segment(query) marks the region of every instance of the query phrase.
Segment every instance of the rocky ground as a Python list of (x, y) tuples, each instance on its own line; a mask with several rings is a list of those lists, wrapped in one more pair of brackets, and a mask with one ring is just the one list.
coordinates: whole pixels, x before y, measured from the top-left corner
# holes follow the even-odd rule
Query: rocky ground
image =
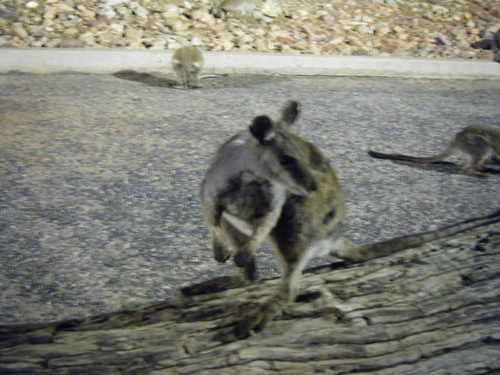
[[(492, 35), (500, 26), (500, 2), (496, 0), (359, 0), (305, 1), (253, 0), (243, 15), (233, 12), (221, 18), (211, 12), (213, 0), (188, 1), (176, 0), (20, 0), (12, 1), (0, 0), (0, 47), (14, 47), (119, 48), (160, 50), (175, 49), (188, 42), (199, 46), (208, 51), (230, 51), (237, 50), (299, 54), (305, 53), (339, 55), (406, 56), (433, 58), (492, 59), (492, 51), (471, 48), (473, 44)], [(226, 3), (246, 3), (243, 1), (226, 1)]]

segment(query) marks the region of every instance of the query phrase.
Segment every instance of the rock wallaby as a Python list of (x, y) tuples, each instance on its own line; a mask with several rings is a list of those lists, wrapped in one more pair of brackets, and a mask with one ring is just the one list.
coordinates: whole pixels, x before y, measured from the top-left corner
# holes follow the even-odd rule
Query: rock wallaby
[(500, 62), (500, 27), (493, 36), (492, 43), (493, 60), (497, 62)]
[(368, 154), (375, 158), (424, 163), (430, 163), (444, 160), (447, 157), (458, 152), (465, 154), (469, 157), (469, 161), (462, 169), (463, 173), (482, 175), (481, 171), (484, 164), (500, 164), (500, 130), (484, 125), (472, 125), (465, 128), (456, 134), (454, 138), (442, 152), (436, 155), (428, 157), (418, 157), (399, 154), (387, 154), (369, 150)]
[(185, 46), (178, 49), (174, 54), (172, 60), (172, 68), (176, 75), (177, 85), (189, 88), (200, 87), (199, 80), (199, 74), (203, 66), (204, 60), (201, 52), (196, 46)]
[(194, 295), (208, 293), (242, 285), (258, 278), (253, 252), (268, 238), (276, 251), (282, 273), (282, 279), (276, 293), (267, 301), (243, 317), (236, 325), (231, 334), (240, 339), (248, 336), (252, 330), (259, 331), (297, 295), (301, 273), (309, 260), (314, 257), (328, 255), (350, 262), (358, 262), (379, 257), (472, 228), (500, 221), (500, 210), (491, 215), (468, 220), (437, 230), (395, 238), (380, 242), (358, 245), (342, 236), (342, 224), (345, 214), (345, 202), (337, 174), (317, 147), (289, 130), (299, 114), (298, 103), (290, 100), (285, 107), (279, 120), (274, 122), (268, 116), (259, 116), (254, 119), (249, 128), (233, 136), (220, 147), (201, 185), (201, 200), (203, 213), (211, 235), (214, 258), (219, 262), (225, 262), (232, 254), (239, 271), (234, 275), (214, 278), (183, 289), (183, 295)]

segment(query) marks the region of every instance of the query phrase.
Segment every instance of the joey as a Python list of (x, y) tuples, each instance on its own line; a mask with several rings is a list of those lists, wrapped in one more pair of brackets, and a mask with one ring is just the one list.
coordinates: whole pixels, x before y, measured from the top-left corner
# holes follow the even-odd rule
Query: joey
[(231, 334), (237, 338), (246, 338), (252, 331), (259, 331), (289, 303), (295, 301), (299, 288), (300, 276), (308, 261), (314, 257), (329, 255), (349, 263), (362, 261), (386, 255), (479, 226), (500, 221), (500, 210), (492, 215), (471, 219), (433, 231), (419, 233), (368, 244), (356, 244), (342, 236), (342, 223), (345, 216), (345, 202), (337, 174), (326, 158), (316, 146), (290, 131), (299, 114), (298, 102), (290, 101), (285, 107), (279, 120), (274, 122), (266, 116), (257, 116), (247, 129), (233, 136), (220, 147), (201, 185), (200, 195), (203, 213), (210, 232), (215, 260), (225, 262), (233, 253), (238, 272), (233, 275), (214, 278), (182, 289), (184, 295), (204, 294), (239, 286), (257, 280), (257, 271), (254, 256), (255, 250), (267, 239), (275, 250), (280, 265), (282, 276), (278, 288), (270, 298), (240, 319)]
[(369, 150), (369, 155), (376, 158), (403, 161), (407, 161), (421, 163), (430, 163), (444, 160), (447, 157), (458, 152), (462, 153), (469, 157), (469, 161), (462, 169), (463, 173), (481, 175), (481, 171), (484, 164), (500, 164), (500, 130), (484, 125), (472, 125), (465, 128), (456, 134), (454, 138), (442, 152), (436, 155), (427, 157), (419, 157), (400, 154), (387, 154)]

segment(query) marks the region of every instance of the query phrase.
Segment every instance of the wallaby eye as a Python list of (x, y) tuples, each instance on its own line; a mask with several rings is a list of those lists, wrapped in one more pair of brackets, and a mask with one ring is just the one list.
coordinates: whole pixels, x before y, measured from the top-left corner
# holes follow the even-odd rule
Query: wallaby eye
[(294, 157), (287, 155), (282, 155), (280, 159), (280, 164), (284, 167), (292, 167), (296, 166), (297, 162), (297, 161)]

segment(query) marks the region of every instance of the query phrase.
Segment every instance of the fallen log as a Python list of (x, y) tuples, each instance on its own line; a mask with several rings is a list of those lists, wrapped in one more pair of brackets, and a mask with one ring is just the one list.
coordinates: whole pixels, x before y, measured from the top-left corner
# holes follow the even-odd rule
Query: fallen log
[(134, 309), (76, 320), (34, 325), (0, 326), (0, 373), (31, 374), (298, 374), (322, 373), (335, 374), (363, 373), (368, 374), (489, 374), (500, 370), (500, 267), (500, 224), (493, 224), (389, 256), (350, 266), (339, 263), (308, 270), (302, 278), (302, 295), (284, 313), (268, 325), (265, 330), (244, 340), (237, 340), (231, 333), (235, 323), (249, 310), (272, 293), (278, 280), (265, 280), (249, 286), (203, 296), (182, 297), (138, 307)]

